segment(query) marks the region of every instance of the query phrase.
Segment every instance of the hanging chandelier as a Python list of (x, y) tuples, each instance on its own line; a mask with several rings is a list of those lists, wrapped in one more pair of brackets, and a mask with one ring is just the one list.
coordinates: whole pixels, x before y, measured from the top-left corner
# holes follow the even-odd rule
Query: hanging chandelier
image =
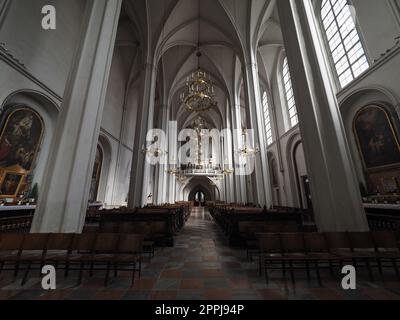
[(247, 131), (245, 130), (242, 131), (242, 135), (243, 143), (244, 147), (237, 152), (243, 157), (250, 157), (254, 156), (260, 152), (260, 150), (258, 147), (254, 148), (248, 147), (247, 142)]
[[(204, 71), (199, 67), (197, 71), (193, 72), (187, 80), (185, 90), (181, 95), (181, 100), (187, 110), (194, 112), (204, 112), (216, 107), (218, 104), (215, 99), (215, 89), (210, 76)], [(198, 52), (197, 56), (200, 57), (202, 53)]]

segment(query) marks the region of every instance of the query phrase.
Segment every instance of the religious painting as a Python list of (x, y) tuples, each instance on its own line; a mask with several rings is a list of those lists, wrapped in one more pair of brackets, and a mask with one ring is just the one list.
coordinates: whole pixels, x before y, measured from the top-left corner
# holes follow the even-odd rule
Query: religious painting
[(379, 168), (392, 165), (400, 164), (400, 148), (397, 136), (388, 113), (382, 107), (376, 106), (370, 106), (361, 110), (356, 117), (354, 121), (354, 128), (358, 144), (366, 169), (370, 169)]
[(37, 152), (41, 142), (43, 131), (43, 126), (42, 121), (38, 114), (29, 109), (21, 108), (13, 112), (8, 116), (0, 137), (0, 168), (7, 168), (15, 166), (18, 166), (27, 172), (31, 170), (36, 157)]
[(89, 200), (89, 202), (95, 202), (97, 199), (99, 186), (100, 182), (102, 165), (103, 161), (103, 154), (102, 150), (99, 145), (98, 147), (97, 145), (97, 149), (95, 161), (92, 177), (90, 189)]
[(24, 107), (16, 109), (7, 116), (3, 125), (0, 137), (0, 197), (16, 197), (27, 188), (27, 184), (26, 178), (31, 174), (37, 155), (42, 139), (44, 127), (42, 120), (38, 114), (32, 110)]
[(11, 173), (6, 173), (1, 183), (0, 190), (0, 195), (3, 196), (14, 197), (17, 193), (18, 190), (20, 186), (23, 181), (23, 174)]

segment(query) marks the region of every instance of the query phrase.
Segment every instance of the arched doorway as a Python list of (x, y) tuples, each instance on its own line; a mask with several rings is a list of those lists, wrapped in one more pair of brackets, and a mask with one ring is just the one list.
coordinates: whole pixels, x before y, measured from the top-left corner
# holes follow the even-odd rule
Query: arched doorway
[(205, 195), (202, 191), (198, 191), (195, 195), (195, 199), (194, 203), (195, 207), (203, 207), (205, 206), (206, 198), (205, 200)]
[(208, 189), (201, 185), (192, 189), (192, 190), (189, 195), (188, 200), (192, 202), (193, 202), (196, 207), (203, 207), (206, 205), (207, 201), (213, 201), (214, 198)]

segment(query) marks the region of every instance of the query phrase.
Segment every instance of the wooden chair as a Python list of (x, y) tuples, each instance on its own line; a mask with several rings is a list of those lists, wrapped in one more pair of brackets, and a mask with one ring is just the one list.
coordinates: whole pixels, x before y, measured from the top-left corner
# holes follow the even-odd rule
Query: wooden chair
[(294, 269), (304, 269), (304, 265), (307, 272), (307, 275), (310, 279), (310, 267), (309, 263), (310, 258), (306, 254), (307, 251), (305, 245), (302, 233), (284, 233), (280, 234), (283, 252), (284, 254), (284, 258), (288, 263), (292, 281), (294, 284), (295, 280), (294, 273)]
[(39, 268), (40, 271), (44, 265), (45, 259), (46, 250), (49, 237), (49, 234), (25, 234), (23, 242), (21, 252), (19, 259), (19, 265), (26, 265), (26, 270), (24, 276), (22, 280), (22, 286), (26, 283), (29, 273), (32, 268)]
[(341, 265), (340, 264), (341, 258), (336, 255), (330, 253), (328, 244), (325, 238), (322, 233), (318, 233), (314, 232), (315, 233), (305, 233), (303, 234), (305, 246), (307, 251), (307, 256), (313, 260), (316, 270), (318, 278), (319, 283), (321, 283), (320, 270), (320, 263), (328, 263), (330, 272), (333, 277), (334, 273), (334, 263)]
[(60, 234), (56, 233), (54, 234), (50, 234), (49, 237), (46, 249), (45, 258), (46, 264), (54, 265), (56, 269), (60, 268), (60, 264), (65, 271), (65, 276), (68, 276), (68, 271), (69, 261), (71, 253), (73, 241), (76, 234)]
[(373, 240), (377, 256), (378, 266), (380, 274), (383, 275), (383, 270), (386, 266), (385, 262), (386, 263), (390, 263), (390, 266), (394, 268), (397, 276), (400, 280), (400, 274), (398, 264), (398, 260), (400, 260), (400, 250), (398, 242), (395, 233), (390, 231), (376, 231), (371, 233)]
[[(135, 273), (139, 272), (139, 279), (141, 275), (141, 257), (140, 253), (142, 249), (143, 243), (143, 235), (127, 234), (120, 234), (118, 244), (113, 261), (115, 270), (115, 276), (117, 276), (118, 270), (126, 271), (127, 269), (132, 271), (132, 279), (131, 286), (133, 286), (135, 281)], [(135, 267), (138, 263), (138, 268)]]
[(81, 284), (84, 270), (85, 266), (85, 263), (91, 259), (93, 253), (95, 242), (99, 234), (88, 234), (76, 234), (73, 238), (71, 249), (71, 252), (68, 258), (66, 265), (66, 276), (68, 276), (70, 270), (79, 270), (78, 284)]
[(99, 227), (95, 226), (84, 226), (82, 233), (99, 233)]
[(364, 264), (367, 268), (370, 278), (373, 282), (374, 279), (371, 266), (371, 262), (376, 262), (378, 259), (377, 254), (376, 256), (375, 246), (371, 232), (349, 232), (348, 235), (350, 241), (353, 263), (356, 268), (360, 266), (360, 263)]
[(328, 244), (329, 250), (329, 252), (338, 256), (343, 257), (344, 255), (352, 257), (351, 250), (351, 244), (349, 239), (347, 233), (343, 232), (328, 232), (323, 234)]
[[(269, 283), (269, 279), (268, 272), (269, 269), (281, 269), (284, 277), (286, 276), (285, 260), (283, 256), (283, 250), (280, 235), (272, 233), (266, 233), (264, 234), (257, 234), (257, 238), (259, 239), (259, 245), (261, 253), (259, 257), (259, 271), (261, 276), (262, 264), (262, 260), (264, 263), (264, 268), (267, 285)], [(276, 267), (277, 264), (281, 267)]]
[(100, 226), (100, 228), (99, 233), (103, 234), (107, 234), (118, 233), (118, 231), (120, 223), (118, 222), (112, 222), (106, 221), (108, 222), (103, 222)]
[(94, 270), (106, 270), (105, 285), (107, 285), (110, 271), (112, 262), (112, 256), (115, 252), (118, 244), (119, 235), (114, 233), (112, 234), (99, 234), (97, 238), (93, 249), (93, 253), (88, 262), (90, 262), (90, 275), (92, 276)]
[(23, 234), (10, 234), (6, 233), (0, 235), (0, 274), (3, 270), (5, 271), (14, 270), (14, 277), (18, 276), (19, 264), (19, 260), (21, 253), (24, 236)]

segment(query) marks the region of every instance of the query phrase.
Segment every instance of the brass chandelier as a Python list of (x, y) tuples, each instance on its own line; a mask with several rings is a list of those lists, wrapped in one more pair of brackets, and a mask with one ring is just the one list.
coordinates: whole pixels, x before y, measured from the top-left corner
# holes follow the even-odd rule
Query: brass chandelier
[[(187, 110), (194, 112), (203, 112), (208, 111), (213, 108), (217, 107), (218, 104), (215, 99), (215, 89), (210, 76), (204, 71), (199, 67), (197, 71), (193, 72), (187, 80), (185, 90), (181, 95), (181, 100)], [(200, 58), (202, 52), (198, 52), (197, 56)]]
[(247, 130), (243, 129), (242, 131), (242, 135), (243, 143), (244, 147), (238, 151), (239, 155), (243, 157), (252, 157), (259, 153), (260, 151), (260, 149), (258, 147), (254, 148), (249, 147), (247, 141)]

